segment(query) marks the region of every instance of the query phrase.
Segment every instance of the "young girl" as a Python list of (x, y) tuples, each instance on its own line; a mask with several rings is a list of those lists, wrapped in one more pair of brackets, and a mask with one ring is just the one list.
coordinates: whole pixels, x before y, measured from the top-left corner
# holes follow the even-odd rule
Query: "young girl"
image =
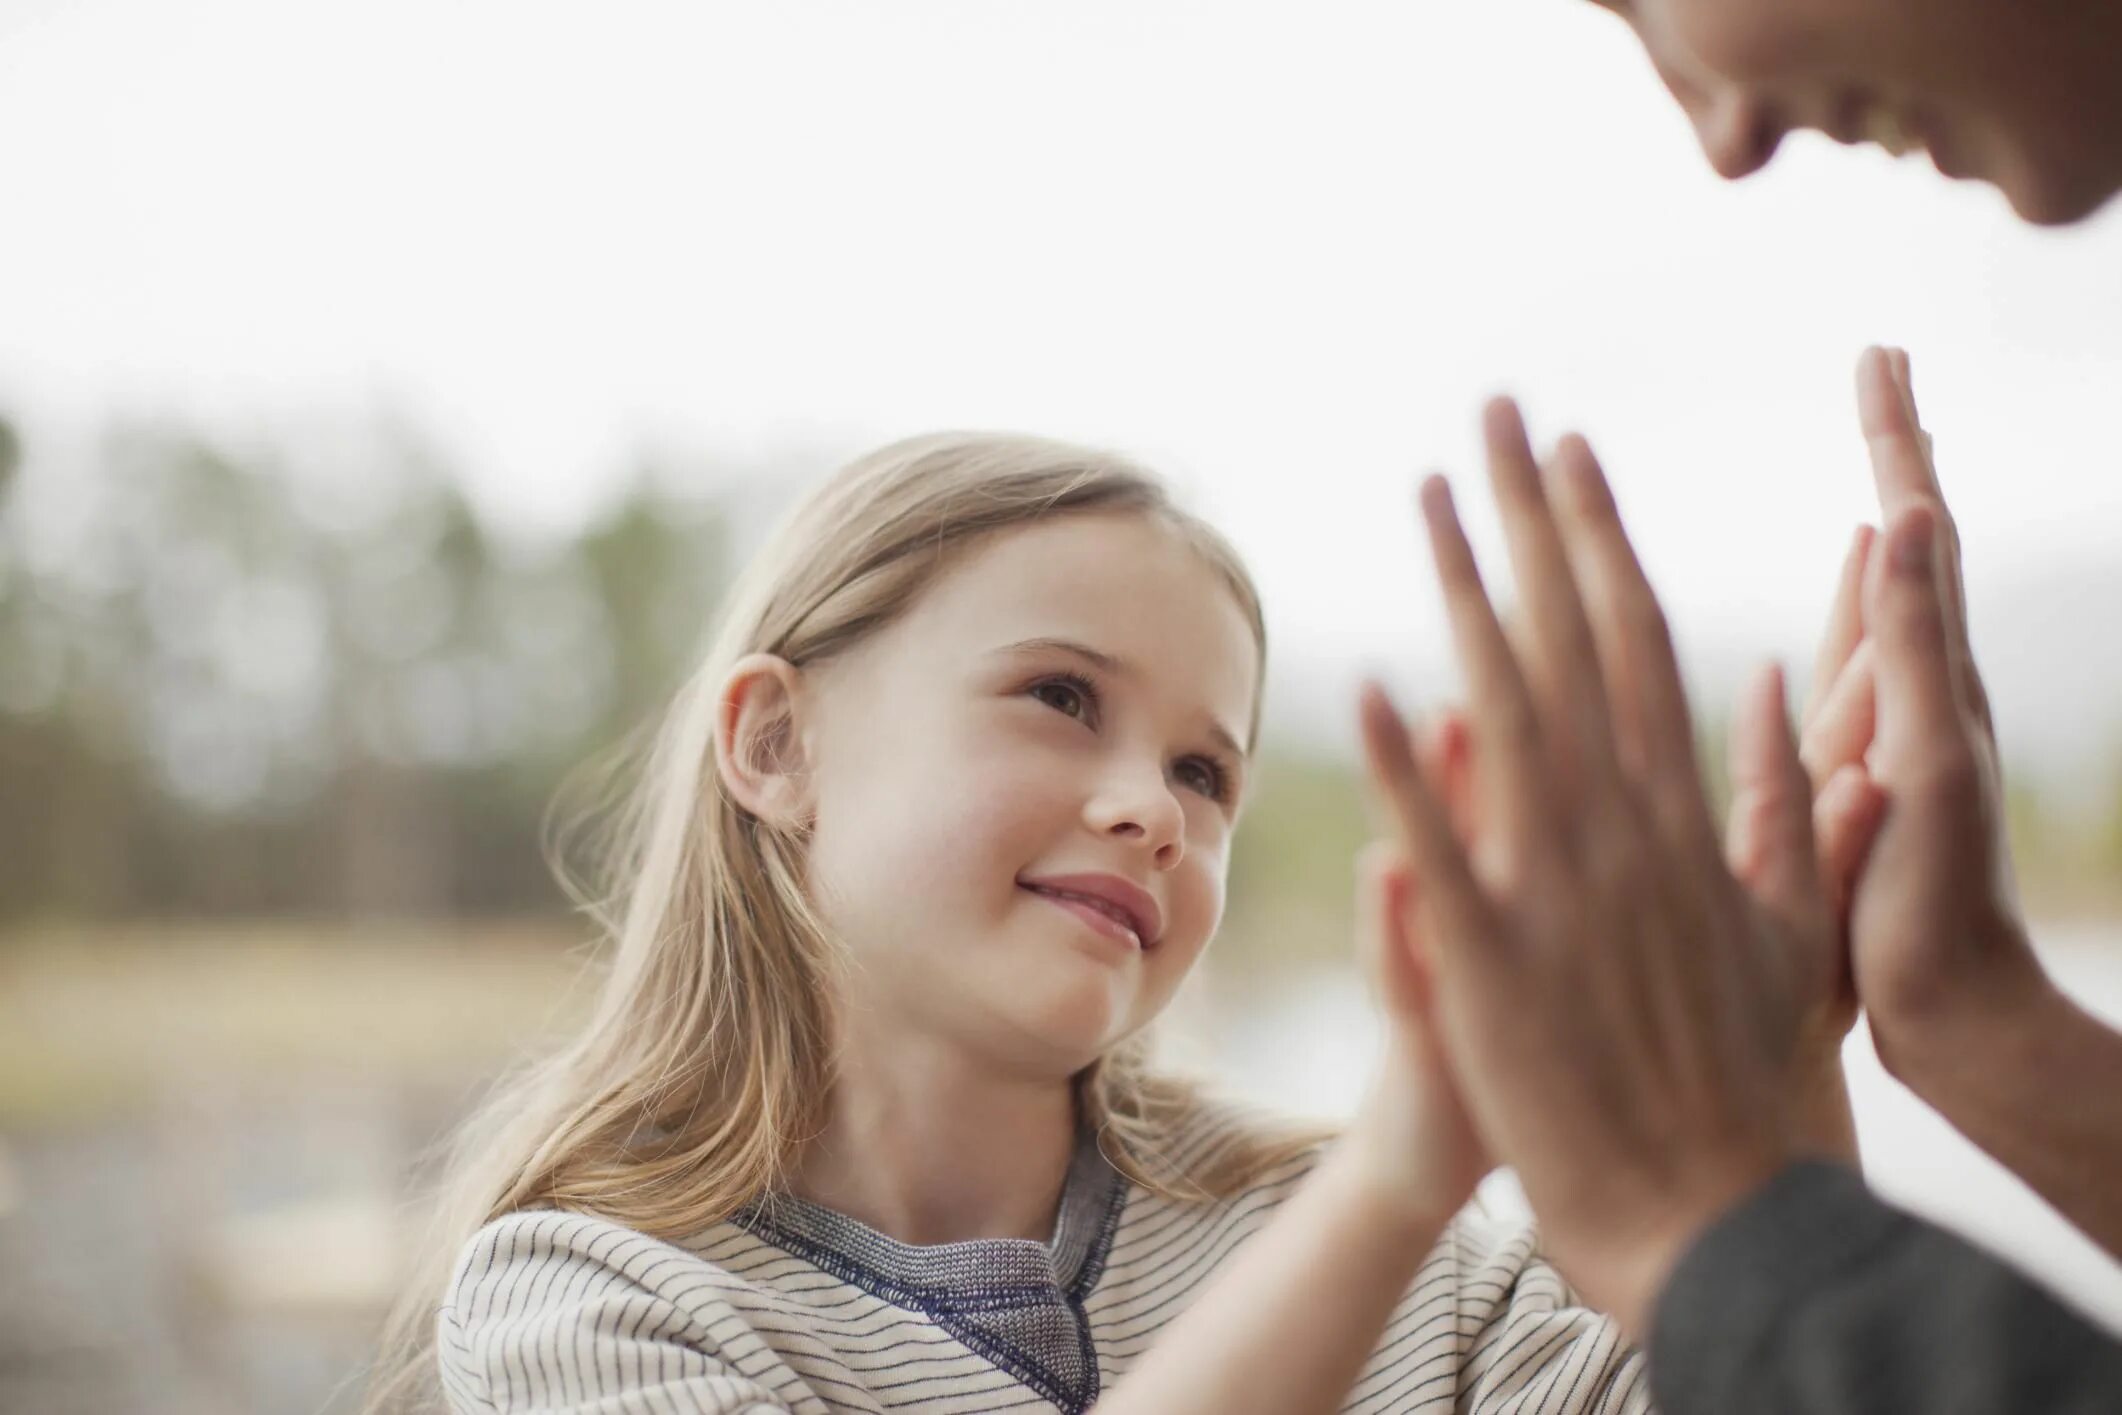
[(800, 509), (739, 584), (717, 644), (669, 713), (620, 844), (611, 970), (584, 1034), (490, 1107), (462, 1139), (442, 1275), (411, 1293), (400, 1325), (433, 1326), (430, 1351), (403, 1339), (379, 1406), (443, 1394), (455, 1411), (1189, 1410), (1600, 1411), (1644, 1408), (1642, 1371), (1608, 1320), (1578, 1307), (1523, 1231), (1497, 1239), (1458, 1212), (1487, 1166), (1424, 1028), (1419, 952), (1404, 935), (1409, 882), (1385, 855), (1363, 862), (1363, 939), (1391, 1021), (1386, 1056), (1359, 1116), (1338, 1138), (1264, 1121), (1149, 1067), (1148, 1030), (1216, 931), (1259, 712), (1265, 635), (1255, 591), (1231, 550), (1139, 468), (1112, 456), (1027, 437), (937, 436), (896, 444), (849, 467)]

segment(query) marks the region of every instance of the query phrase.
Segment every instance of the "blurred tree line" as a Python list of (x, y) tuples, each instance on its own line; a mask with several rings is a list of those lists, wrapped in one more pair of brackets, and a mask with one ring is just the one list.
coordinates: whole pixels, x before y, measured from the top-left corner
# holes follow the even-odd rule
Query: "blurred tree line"
[(681, 676), (706, 627), (727, 572), (725, 522), (710, 509), (674, 498), (647, 475), (578, 534), (540, 544), (501, 537), (482, 521), (438, 456), (405, 429), (371, 425), (333, 442), (336, 455), (298, 469), (271, 449), (240, 452), (178, 425), (134, 423), (112, 428), (71, 467), (45, 465), (0, 425), (0, 920), (197, 915), (371, 915), (540, 912), (564, 907), (538, 848), (539, 816), (568, 769), (652, 716)]
[[(538, 539), (503, 535), (482, 520), (442, 457), (408, 429), (384, 422), (306, 431), (299, 461), (275, 445), (242, 448), (178, 424), (138, 421), (115, 425), (72, 458), (37, 454), (0, 420), (0, 923), (190, 916), (333, 917), (560, 914), (566, 907), (541, 851), (540, 820), (568, 772), (653, 719), (693, 662), (732, 572), (733, 532), (751, 490), (776, 500), (771, 466), (692, 500), (643, 467), (605, 510), (572, 532)], [(1360, 784), (1347, 761), (1284, 743), (1264, 753), (1237, 845), (1226, 951), (1340, 957), (1348, 949), (1353, 853), (1371, 830)], [(2020, 862), (2033, 906), (2113, 911), (2122, 906), (2122, 755), (2098, 821), (2053, 811), (2036, 784), (2014, 776), (2010, 804)], [(1713, 789), (1722, 792), (1721, 723), (1705, 714), (1703, 747)]]

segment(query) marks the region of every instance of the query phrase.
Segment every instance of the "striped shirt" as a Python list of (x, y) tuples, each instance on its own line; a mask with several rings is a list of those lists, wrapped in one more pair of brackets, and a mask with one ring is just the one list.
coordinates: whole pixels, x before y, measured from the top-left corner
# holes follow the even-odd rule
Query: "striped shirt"
[[(437, 1317), (442, 1388), (459, 1415), (522, 1411), (673, 1415), (728, 1412), (1088, 1410), (1212, 1281), (1244, 1240), (1267, 1222), (1316, 1161), (1316, 1152), (1285, 1165), (1233, 1199), (1182, 1204), (1129, 1183), (1087, 1142), (1073, 1160), (1051, 1240), (987, 1239), (909, 1247), (845, 1216), (790, 1197), (758, 1203), (682, 1242), (666, 1242), (597, 1218), (543, 1209), (510, 1213), (487, 1224), (465, 1245)], [(1531, 1231), (1497, 1232), (1470, 1210), (1446, 1228), (1395, 1311), (1343, 1408), (1352, 1411), (1569, 1415), (1648, 1410), (1646, 1373), (1611, 1321), (1577, 1305), (1559, 1276), (1536, 1255)], [(1239, 1122), (1231, 1112), (1205, 1111), (1179, 1143), (1202, 1154)]]

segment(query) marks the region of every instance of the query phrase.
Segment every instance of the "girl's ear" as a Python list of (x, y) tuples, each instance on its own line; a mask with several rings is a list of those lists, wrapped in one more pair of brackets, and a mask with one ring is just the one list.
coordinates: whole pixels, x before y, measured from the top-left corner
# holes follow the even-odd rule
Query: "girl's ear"
[(811, 808), (809, 771), (803, 757), (798, 719), (801, 672), (785, 660), (771, 654), (755, 653), (740, 659), (725, 677), (717, 699), (714, 744), (717, 770), (726, 791), (746, 811), (771, 827), (793, 831), (807, 824)]

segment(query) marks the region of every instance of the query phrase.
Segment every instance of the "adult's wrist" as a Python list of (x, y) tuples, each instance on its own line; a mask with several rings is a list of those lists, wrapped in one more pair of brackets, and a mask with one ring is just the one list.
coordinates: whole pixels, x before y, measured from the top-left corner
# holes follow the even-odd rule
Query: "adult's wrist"
[(1981, 1035), (1966, 1034), (1961, 1056), (1930, 1059), (1911, 1088), (1975, 1145), (2024, 1181), (2078, 1228), (2117, 1256), (2122, 1256), (2122, 1202), (2117, 1199), (2112, 1176), (2122, 1170), (2122, 1036), (2078, 1005), (2043, 976), (2039, 986), (2000, 1010), (1994, 1025)]
[(2048, 978), (2022, 934), (1987, 951), (1985, 967), (1919, 1007), (1882, 1002), (1871, 1009), (1870, 1020), (1875, 1046), (1886, 1069), (1929, 1105), (1959, 1124), (1996, 1104), (2023, 1104), (2028, 1091), (2055, 1082), (2041, 1056), (2053, 1028), (2067, 1023), (2071, 1005)]
[[(1588, 1300), (1615, 1318), (1635, 1343), (1648, 1341), (1661, 1295), (1689, 1252), (1733, 1212), (1743, 1207), (1795, 1161), (1796, 1155), (1764, 1152), (1718, 1156), (1702, 1155), (1689, 1160), (1679, 1183), (1655, 1195), (1646, 1194), (1634, 1223), (1619, 1216), (1593, 1216), (1598, 1228), (1573, 1242), (1549, 1228), (1557, 1257)], [(1582, 1261), (1570, 1261), (1569, 1250), (1577, 1250)]]

